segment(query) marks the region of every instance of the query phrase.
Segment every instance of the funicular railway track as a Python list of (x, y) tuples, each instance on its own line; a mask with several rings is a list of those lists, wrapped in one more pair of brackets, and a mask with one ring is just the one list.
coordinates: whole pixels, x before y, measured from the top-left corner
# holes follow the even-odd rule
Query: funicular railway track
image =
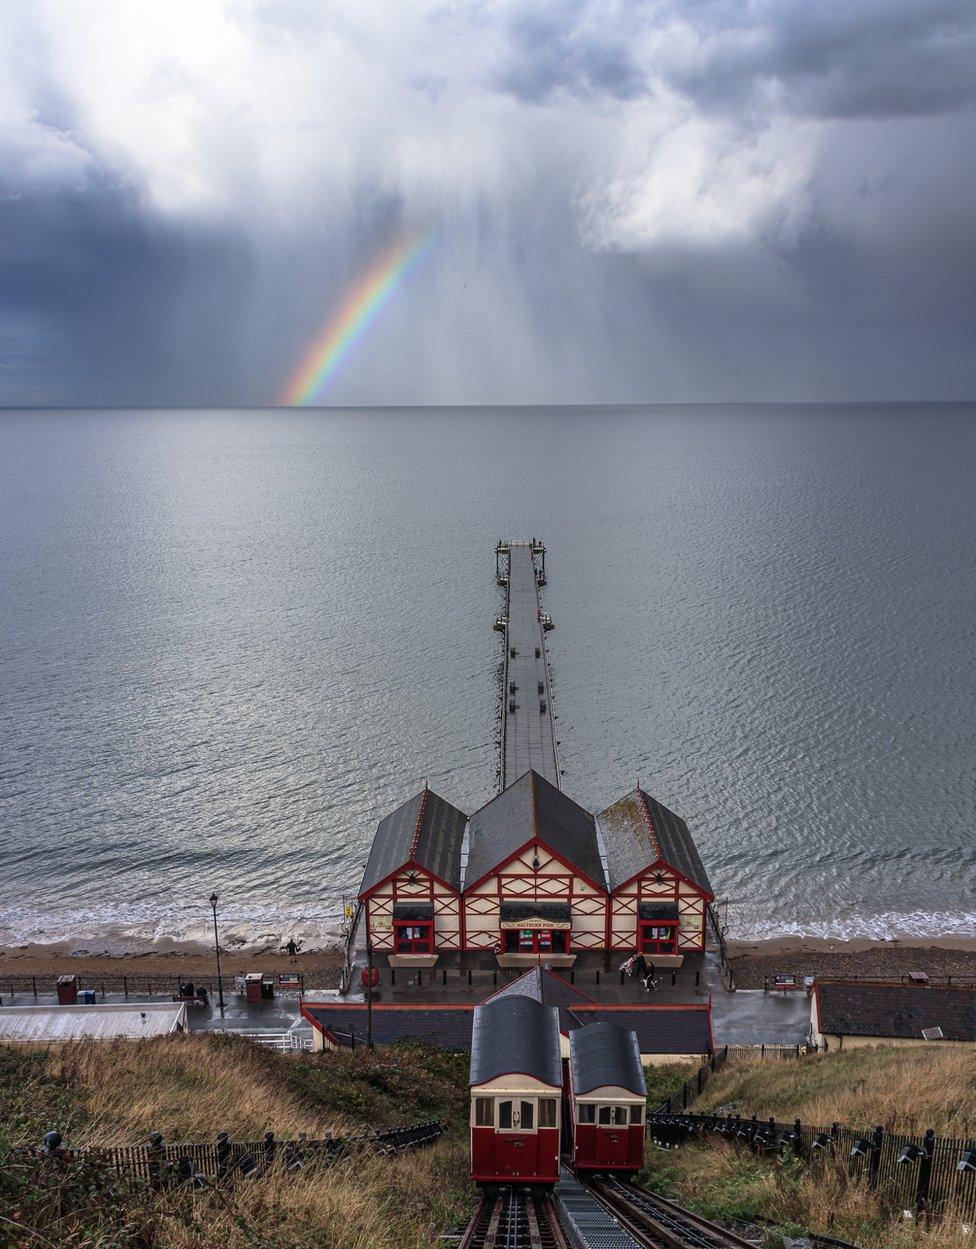
[(643, 1249), (756, 1249), (756, 1242), (748, 1240), (709, 1221), (668, 1200), (615, 1178), (582, 1181), (597, 1201), (605, 1206)]
[(506, 1186), (494, 1197), (484, 1196), (474, 1217), (458, 1249), (570, 1249), (557, 1220), (552, 1198), (547, 1194), (533, 1194), (523, 1187)]

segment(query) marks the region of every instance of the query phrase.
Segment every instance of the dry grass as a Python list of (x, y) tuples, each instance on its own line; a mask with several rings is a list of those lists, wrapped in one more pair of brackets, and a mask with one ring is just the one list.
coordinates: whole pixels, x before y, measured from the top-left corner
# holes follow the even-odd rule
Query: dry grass
[(179, 1034), (147, 1042), (79, 1043), (50, 1050), (48, 1076), (70, 1083), (87, 1110), (87, 1122), (73, 1137), (74, 1145), (143, 1143), (149, 1130), (158, 1130), (172, 1140), (211, 1140), (219, 1129), (227, 1129), (236, 1139), (256, 1139), (269, 1129), (284, 1139), (303, 1131), (314, 1137), (349, 1129), (349, 1121), (331, 1109), (324, 1109), (282, 1081), (284, 1065), (301, 1059), (265, 1051), (248, 1041), (211, 1034)]
[(646, 1180), (651, 1188), (668, 1194), (713, 1218), (750, 1220), (761, 1217), (794, 1234), (808, 1230), (843, 1238), (867, 1249), (968, 1249), (976, 1248), (976, 1231), (965, 1231), (961, 1219), (948, 1213), (928, 1227), (905, 1221), (865, 1187), (851, 1182), (843, 1166), (826, 1164), (814, 1167), (790, 1158), (776, 1161), (759, 1159), (751, 1153), (717, 1141), (706, 1146), (691, 1145), (669, 1152), (650, 1150)]
[(343, 1166), (281, 1179), (273, 1175), (227, 1191), (226, 1202), (207, 1192), (184, 1198), (157, 1218), (158, 1249), (203, 1249), (214, 1245), (226, 1249), (300, 1249), (341, 1245), (343, 1249), (428, 1249), (440, 1236), (471, 1216), (475, 1198), (468, 1179), (466, 1142), (457, 1139), (443, 1142), (428, 1150), (391, 1159), (367, 1158)]
[(701, 1112), (734, 1103), (741, 1114), (790, 1121), (798, 1117), (806, 1124), (829, 1126), (833, 1121), (861, 1130), (881, 1124), (888, 1130), (906, 1134), (922, 1133), (931, 1126), (939, 1136), (966, 1138), (976, 1135), (976, 1054), (970, 1049), (931, 1046), (909, 1048), (873, 1047), (813, 1056), (799, 1060), (734, 1060), (710, 1082), (693, 1108)]

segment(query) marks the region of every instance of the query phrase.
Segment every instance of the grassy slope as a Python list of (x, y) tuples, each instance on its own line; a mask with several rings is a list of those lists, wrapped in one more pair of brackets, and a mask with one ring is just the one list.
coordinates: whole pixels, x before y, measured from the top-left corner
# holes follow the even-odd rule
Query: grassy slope
[[(238, 1038), (196, 1034), (148, 1042), (70, 1046), (48, 1051), (0, 1049), (0, 1200), (0, 1246), (53, 1243), (65, 1249), (184, 1249), (344, 1245), (359, 1249), (419, 1249), (469, 1213), (474, 1199), (467, 1182), (466, 1083), (468, 1058), (410, 1045), (329, 1056), (283, 1056), (261, 1050)], [(159, 1129), (171, 1140), (209, 1140), (223, 1127), (236, 1139), (254, 1139), (270, 1128), (280, 1137), (429, 1119), (445, 1118), (454, 1130), (435, 1148), (389, 1160), (365, 1156), (320, 1172), (285, 1178), (270, 1177), (230, 1189), (227, 1194), (165, 1195), (124, 1191), (114, 1178), (108, 1193), (102, 1176), (4, 1163), (6, 1145), (38, 1142), (45, 1131), (56, 1127), (70, 1144), (142, 1141), (150, 1129)]]
[(798, 1063), (793, 1060), (733, 1062), (710, 1082), (694, 1109), (707, 1110), (735, 1102), (740, 1113), (790, 1121), (797, 1116), (806, 1124), (829, 1126), (833, 1121), (862, 1130), (880, 1124), (891, 1130), (915, 1135), (931, 1127), (941, 1136), (968, 1138), (976, 1133), (976, 1059), (972, 1050), (931, 1047), (908, 1048), (872, 1047), (809, 1057)]
[[(943, 1135), (968, 1135), (976, 1121), (976, 1064), (971, 1053), (951, 1050), (894, 1050), (881, 1047), (796, 1060), (735, 1061), (711, 1081), (693, 1109), (704, 1110), (735, 1103), (740, 1113), (827, 1125), (834, 1120), (857, 1128), (881, 1123), (906, 1132), (932, 1126)], [(713, 1142), (706, 1147), (688, 1146), (676, 1151), (649, 1150), (645, 1183), (715, 1218), (748, 1219), (761, 1215), (787, 1229), (823, 1231), (871, 1249), (958, 1249), (976, 1245), (976, 1236), (962, 1231), (956, 1218), (927, 1230), (898, 1224), (896, 1212), (885, 1208), (872, 1194), (849, 1183), (844, 1166), (815, 1173), (797, 1160), (767, 1161), (735, 1147)]]

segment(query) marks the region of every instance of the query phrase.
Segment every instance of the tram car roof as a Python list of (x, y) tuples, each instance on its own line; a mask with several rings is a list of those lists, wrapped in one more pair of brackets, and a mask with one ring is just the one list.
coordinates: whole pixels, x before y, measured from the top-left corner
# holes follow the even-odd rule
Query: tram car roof
[(558, 1012), (555, 1007), (547, 1007), (529, 997), (510, 996), (476, 1006), (474, 1015), (469, 1085), (479, 1086), (504, 1075), (517, 1074), (529, 1076), (547, 1085), (559, 1087), (562, 1082)]
[(573, 1095), (584, 1095), (596, 1089), (611, 1086), (624, 1089), (639, 1097), (646, 1097), (646, 1083), (636, 1034), (608, 1021), (598, 1021), (574, 1030), (569, 1036), (570, 1066)]

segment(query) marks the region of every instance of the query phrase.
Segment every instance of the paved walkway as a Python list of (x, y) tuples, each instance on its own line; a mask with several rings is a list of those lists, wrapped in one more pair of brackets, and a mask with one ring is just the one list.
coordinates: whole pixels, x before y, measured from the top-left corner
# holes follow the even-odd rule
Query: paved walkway
[(506, 686), (504, 692), (504, 751), (502, 763), (502, 789), (532, 769), (559, 787), (559, 774), (556, 756), (553, 714), (544, 632), (541, 622), (536, 572), (531, 545), (511, 544), (509, 550), (506, 647)]

